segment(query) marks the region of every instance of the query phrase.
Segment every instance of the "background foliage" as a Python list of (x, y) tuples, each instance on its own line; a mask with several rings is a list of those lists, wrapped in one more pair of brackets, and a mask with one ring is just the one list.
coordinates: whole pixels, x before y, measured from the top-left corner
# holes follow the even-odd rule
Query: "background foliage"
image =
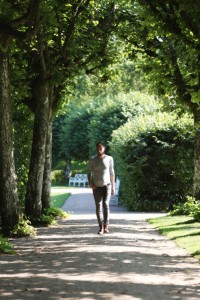
[(76, 105), (69, 105), (65, 116), (59, 116), (54, 120), (53, 140), (55, 141), (53, 144), (53, 166), (56, 166), (59, 159), (83, 161), (89, 159), (89, 157), (95, 154), (95, 145), (98, 140), (103, 140), (108, 146), (112, 138), (112, 132), (123, 124), (127, 122), (128, 119), (136, 115), (140, 114), (144, 115), (145, 113), (152, 112), (152, 113), (161, 108), (161, 104), (153, 97), (139, 92), (129, 92), (128, 94), (120, 93), (116, 95), (109, 95), (94, 99), (92, 102), (88, 102), (78, 108)]
[(169, 210), (176, 203), (185, 201), (185, 195), (191, 193), (193, 174), (193, 145), (194, 141), (192, 127), (193, 122), (187, 114), (178, 119), (175, 114), (171, 114), (158, 112), (152, 115), (140, 116), (128, 121), (125, 125), (114, 131), (111, 146), (111, 152), (116, 162), (116, 169), (121, 181), (121, 200), (129, 210), (156, 211)]

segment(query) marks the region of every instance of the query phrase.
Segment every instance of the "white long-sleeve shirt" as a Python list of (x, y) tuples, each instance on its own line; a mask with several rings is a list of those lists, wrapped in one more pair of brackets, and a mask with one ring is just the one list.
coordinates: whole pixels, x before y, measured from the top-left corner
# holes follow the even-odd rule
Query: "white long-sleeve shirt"
[(94, 156), (94, 157), (90, 159), (88, 167), (88, 174), (91, 174), (92, 179), (93, 183), (96, 187), (101, 187), (111, 183), (111, 176), (113, 176), (115, 175), (114, 168), (114, 162), (112, 157), (108, 155), (106, 155), (102, 158), (97, 157), (99, 156)]

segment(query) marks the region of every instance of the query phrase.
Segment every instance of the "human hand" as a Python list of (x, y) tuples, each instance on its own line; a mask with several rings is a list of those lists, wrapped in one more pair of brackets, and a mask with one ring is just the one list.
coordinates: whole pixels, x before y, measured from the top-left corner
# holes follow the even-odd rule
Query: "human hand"
[(114, 187), (112, 187), (111, 190), (111, 195), (114, 195), (115, 191)]
[(92, 190), (96, 189), (96, 186), (95, 185), (91, 183), (90, 186)]

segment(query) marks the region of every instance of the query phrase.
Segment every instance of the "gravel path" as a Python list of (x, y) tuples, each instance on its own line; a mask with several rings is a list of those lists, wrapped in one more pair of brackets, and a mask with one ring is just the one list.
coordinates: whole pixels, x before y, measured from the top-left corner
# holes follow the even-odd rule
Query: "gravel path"
[(59, 226), (48, 228), (38, 228), (38, 235), (34, 238), (26, 238), (14, 240), (17, 256), (5, 255), (0, 257), (0, 299), (13, 299), (17, 300), (30, 299), (47, 299), (51, 300), (64, 299), (74, 300), (78, 299), (91, 300), (166, 300), (170, 299), (191, 300), (200, 299), (200, 264), (183, 249), (178, 248), (175, 243), (162, 236), (145, 221), (149, 217), (159, 216), (159, 214), (133, 213), (127, 212), (125, 208), (111, 207), (111, 217), (110, 234), (97, 235), (96, 217), (94, 211), (94, 203), (90, 188), (81, 188), (72, 190), (72, 196), (68, 199), (63, 207), (64, 210), (73, 212), (69, 220), (60, 221)]

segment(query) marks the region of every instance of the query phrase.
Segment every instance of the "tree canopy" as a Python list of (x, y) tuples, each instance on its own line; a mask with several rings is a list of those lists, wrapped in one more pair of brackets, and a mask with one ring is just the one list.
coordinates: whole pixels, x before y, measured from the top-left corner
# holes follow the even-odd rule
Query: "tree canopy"
[[(199, 105), (200, 99), (200, 43), (199, 4), (197, 0), (192, 4), (187, 0), (164, 1), (138, 0), (133, 1), (85, 0), (68, 1), (56, 0), (26, 0), (25, 1), (0, 1), (0, 140), (1, 210), (2, 225), (7, 235), (18, 220), (19, 194), (17, 190), (17, 173), (20, 178), (20, 185), (26, 187), (25, 213), (30, 216), (37, 218), (49, 204), (50, 178), (51, 167), (52, 121), (58, 110), (66, 104), (73, 93), (75, 84), (80, 84), (79, 93), (85, 97), (76, 97), (76, 107), (80, 108), (80, 103), (90, 99), (94, 101), (105, 98), (108, 90), (115, 102), (121, 90), (129, 95), (132, 88), (140, 91), (150, 85), (152, 93), (162, 96), (170, 104), (172, 109), (179, 103), (180, 108), (186, 107), (193, 113), (195, 126), (195, 146), (194, 195), (200, 198), (200, 135), (199, 131), (200, 121)], [(77, 118), (73, 124), (73, 116), (68, 119), (74, 131), (73, 144), (88, 142), (85, 152), (91, 147), (103, 129), (104, 138), (109, 141), (112, 130), (127, 119), (124, 113), (135, 113), (123, 100), (116, 105), (109, 106), (109, 101), (105, 101), (89, 110), (85, 109), (81, 120)], [(85, 74), (94, 76), (99, 87), (94, 90)], [(83, 154), (69, 147), (68, 152), (82, 160)], [(92, 139), (91, 129), (83, 124), (90, 122), (96, 133)], [(13, 132), (15, 132), (14, 146), (17, 148), (13, 157)], [(78, 134), (85, 126), (88, 135)], [(82, 92), (89, 86), (89, 93)], [(23, 165), (18, 156), (23, 156)], [(66, 138), (67, 145), (72, 141)]]
[(120, 23), (118, 32), (120, 37), (126, 42), (126, 51), (132, 59), (137, 59), (142, 57), (141, 66), (147, 75), (148, 80), (154, 92), (165, 97), (171, 104), (172, 109), (175, 103), (179, 103), (181, 107), (186, 107), (193, 113), (194, 117), (196, 133), (195, 146), (194, 192), (194, 194), (198, 199), (200, 196), (200, 158), (200, 142), (199, 129), (200, 116), (199, 112), (200, 92), (200, 52), (199, 48), (200, 42), (199, 5), (198, 1), (195, 1), (193, 5), (187, 0), (179, 1), (165, 1), (137, 0), (124, 3), (124, 10), (119, 12), (119, 17)]

